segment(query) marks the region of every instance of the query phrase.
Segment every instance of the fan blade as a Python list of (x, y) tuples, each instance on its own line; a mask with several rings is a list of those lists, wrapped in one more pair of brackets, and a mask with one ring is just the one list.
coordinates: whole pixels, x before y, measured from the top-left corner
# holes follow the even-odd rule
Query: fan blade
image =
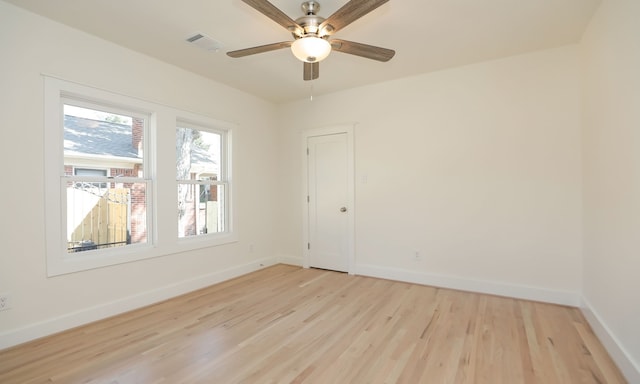
[(301, 36), (304, 32), (303, 28), (292, 19), (283, 12), (268, 1), (266, 0), (241, 0), (245, 3), (271, 19), (291, 32), (297, 34), (295, 35)]
[(319, 25), (319, 30), (322, 35), (330, 35), (341, 29), (387, 2), (390, 0), (351, 0)]
[(281, 42), (275, 43), (259, 46), (238, 50), (227, 52), (227, 55), (231, 57), (236, 58), (242, 57), (255, 54), (267, 52), (284, 48), (290, 47), (292, 43), (290, 40), (286, 42)]
[(303, 73), (303, 78), (305, 81), (317, 79), (319, 76), (319, 62), (310, 63), (306, 62), (304, 62)]
[(361, 43), (354, 42), (343, 40), (335, 39), (330, 41), (333, 50), (344, 53), (360, 56), (366, 58), (384, 62), (389, 61), (395, 54), (394, 50), (369, 45)]

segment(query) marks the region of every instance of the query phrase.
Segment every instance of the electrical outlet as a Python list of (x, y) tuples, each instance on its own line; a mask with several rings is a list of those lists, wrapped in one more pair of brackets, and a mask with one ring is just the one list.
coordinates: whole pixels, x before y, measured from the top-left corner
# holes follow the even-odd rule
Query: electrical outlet
[(417, 251), (417, 249), (414, 253), (414, 259), (415, 261), (419, 261), (421, 260), (421, 256), (420, 251)]
[(5, 293), (4, 294), (0, 294), (0, 311), (6, 310), (10, 309), (10, 304), (9, 295)]

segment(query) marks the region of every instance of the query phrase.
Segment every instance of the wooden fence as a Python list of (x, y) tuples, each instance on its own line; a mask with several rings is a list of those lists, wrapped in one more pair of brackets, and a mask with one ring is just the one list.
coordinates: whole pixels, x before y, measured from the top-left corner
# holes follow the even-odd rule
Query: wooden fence
[(109, 188), (101, 196), (79, 224), (71, 234), (68, 248), (70, 252), (75, 252), (108, 247), (124, 245), (130, 242), (128, 229), (130, 197), (130, 190), (123, 188)]

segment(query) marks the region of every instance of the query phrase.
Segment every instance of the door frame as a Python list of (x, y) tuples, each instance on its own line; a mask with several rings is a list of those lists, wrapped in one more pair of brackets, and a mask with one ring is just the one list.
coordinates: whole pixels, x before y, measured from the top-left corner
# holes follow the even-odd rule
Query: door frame
[(348, 274), (355, 275), (355, 172), (354, 149), (354, 136), (356, 124), (352, 123), (321, 128), (311, 129), (302, 132), (301, 158), (303, 159), (302, 176), (302, 187), (303, 195), (301, 196), (303, 216), (303, 237), (302, 241), (303, 267), (310, 268), (310, 253), (308, 248), (309, 240), (309, 207), (307, 199), (309, 195), (308, 180), (308, 140), (310, 137), (331, 135), (336, 134), (346, 134), (347, 140), (347, 175), (348, 179), (347, 192), (347, 244)]

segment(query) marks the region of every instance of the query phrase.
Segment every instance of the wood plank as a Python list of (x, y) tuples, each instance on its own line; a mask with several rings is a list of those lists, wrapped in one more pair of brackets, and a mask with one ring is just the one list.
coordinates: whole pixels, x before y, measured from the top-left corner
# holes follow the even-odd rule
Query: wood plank
[(278, 265), (160, 303), (5, 350), (0, 352), (0, 383), (303, 383), (509, 383), (625, 383), (624, 378), (589, 327), (579, 310), (575, 308), (451, 290), (284, 265)]

